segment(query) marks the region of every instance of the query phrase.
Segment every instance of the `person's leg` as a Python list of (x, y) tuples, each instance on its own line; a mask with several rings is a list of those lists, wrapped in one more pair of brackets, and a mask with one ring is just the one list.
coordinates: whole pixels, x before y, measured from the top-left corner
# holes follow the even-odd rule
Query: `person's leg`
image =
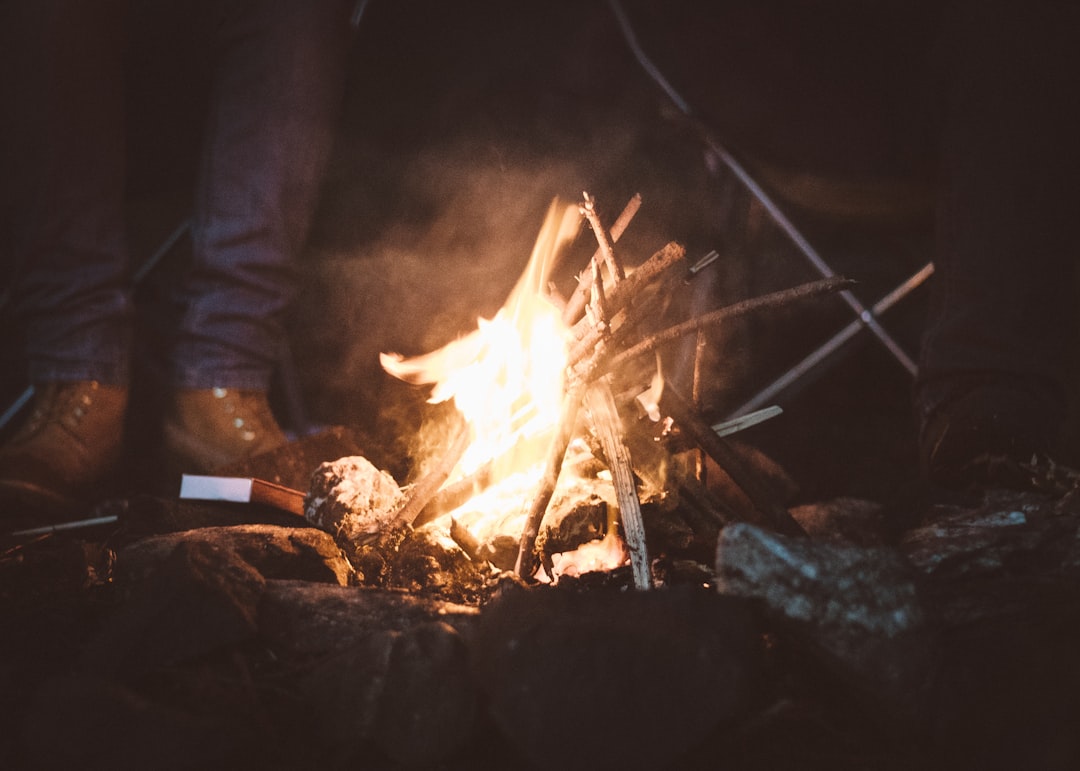
[(208, 466), (216, 459), (266, 449), (284, 439), (266, 405), (265, 394), (283, 342), (282, 315), (295, 291), (294, 260), (305, 241), (332, 140), (341, 99), (349, 31), (349, 4), (343, 0), (235, 0), (220, 4), (216, 68), (193, 223), (194, 261), (179, 291), (183, 313), (173, 353), (174, 378), (178, 393), (176, 408), (166, 426), (172, 449), (192, 464)]
[(20, 78), (17, 101), (6, 118), (15, 122), (19, 146), (12, 180), (17, 201), (13, 309), (25, 333), (28, 373), (32, 382), (95, 380), (114, 385), (127, 384), (131, 307), (127, 283), (123, 203), (125, 177), (123, 55), (125, 0), (46, 0), (39, 3), (23, 2), (20, 15), (21, 70), (5, 76)]
[(11, 44), (17, 47), (18, 68), (5, 74), (13, 100), (6, 117), (19, 150), (13, 154), (12, 199), (16, 203), (13, 283), (10, 289), (11, 310), (23, 334), (28, 375), (35, 389), (35, 399), (20, 430), (0, 450), (0, 495), (46, 505), (63, 505), (87, 493), (115, 466), (121, 451), (129, 362), (131, 303), (127, 287), (123, 208), (125, 165), (122, 60), (126, 4), (123, 0), (21, 2), (12, 12)]
[(999, 456), (1024, 462), (1034, 453), (1052, 452), (1065, 408), (1065, 356), (1073, 331), (1073, 269), (1079, 246), (1070, 191), (1075, 184), (1077, 123), (1073, 115), (1080, 61), (1073, 38), (1077, 13), (1065, 3), (972, 3), (957, 14), (945, 42), (951, 58), (942, 141), (941, 191), (935, 276), (916, 392), (924, 468), (932, 481), (953, 484), (988, 481), (979, 461)]

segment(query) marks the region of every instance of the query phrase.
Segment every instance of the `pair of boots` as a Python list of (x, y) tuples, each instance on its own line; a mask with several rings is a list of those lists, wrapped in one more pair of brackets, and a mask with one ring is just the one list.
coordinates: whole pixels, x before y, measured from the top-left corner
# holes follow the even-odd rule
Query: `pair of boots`
[[(33, 408), (19, 431), (0, 450), (0, 498), (46, 509), (64, 509), (93, 495), (117, 468), (123, 454), (124, 424), (128, 400), (128, 388), (89, 381), (44, 384), (36, 389)], [(177, 391), (164, 423), (164, 442), (169, 461), (184, 472), (205, 473), (229, 463), (276, 448), (287, 440), (272, 414), (264, 392), (215, 388)]]

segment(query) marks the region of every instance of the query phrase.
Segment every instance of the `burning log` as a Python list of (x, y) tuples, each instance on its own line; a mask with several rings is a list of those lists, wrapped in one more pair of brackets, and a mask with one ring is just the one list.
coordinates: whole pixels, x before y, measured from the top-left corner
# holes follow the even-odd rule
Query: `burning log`
[(565, 396), (563, 409), (556, 436), (552, 443), (546, 462), (542, 478), (536, 494), (532, 501), (520, 539), (515, 572), (523, 578), (530, 577), (535, 573), (537, 566), (535, 551), (535, 545), (541, 524), (554, 491), (573, 432), (585, 387), (579, 386)]
[[(466, 504), (478, 486), (501, 481), (503, 461), (525, 446), (546, 447), (545, 460), (533, 467), (539, 481), (530, 476), (527, 509), (520, 515), (514, 571), (522, 578), (531, 580), (540, 564), (536, 543), (578, 425), (579, 411), (586, 405), (602, 459), (613, 476), (622, 533), (627, 542), (635, 586), (647, 589), (652, 583), (637, 481), (609, 377), (669, 342), (691, 333), (699, 334), (698, 354), (706, 341), (701, 330), (734, 317), (842, 290), (850, 284), (836, 277), (734, 304), (654, 333), (655, 322), (674, 287), (697, 274), (697, 268), (685, 269), (685, 248), (670, 242), (630, 273), (624, 270), (612, 246), (636, 212), (641, 199), (633, 198), (608, 234), (601, 225), (594, 200), (587, 194), (575, 212), (553, 208), (528, 267), (500, 313), (471, 334), (435, 352), (408, 360), (395, 354), (383, 355), (386, 370), (410, 382), (436, 384), (431, 401), (455, 400), (465, 425), (452, 431), (453, 440), (431, 470), (385, 506), (376, 526), (361, 525), (356, 535), (369, 540), (373, 529), (383, 529), (382, 545), (396, 550), (403, 542), (402, 532), (426, 525)], [(691, 407), (670, 390), (662, 406), (685, 434), (724, 469), (761, 515), (754, 520), (789, 534), (800, 533), (799, 527)], [(550, 260), (580, 226), (580, 216), (588, 219), (599, 244), (573, 295), (554, 316), (545, 295)], [(493, 561), (493, 539), (472, 524), (486, 514), (477, 509), (461, 518), (451, 513), (446, 529), (473, 561)], [(699, 482), (686, 498), (700, 508), (699, 520), (710, 523), (709, 530), (740, 516), (720, 508)], [(546, 370), (533, 356), (532, 345), (559, 352)], [(558, 321), (577, 317), (579, 303), (585, 312), (566, 336)], [(549, 389), (539, 400), (538, 383)]]
[(467, 449), (471, 439), (471, 433), (468, 426), (462, 426), (446, 454), (431, 471), (415, 484), (407, 501), (398, 513), (394, 522), (398, 525), (411, 526), (425, 507), (436, 494), (449, 477)]
[(623, 534), (630, 551), (635, 587), (639, 589), (652, 588), (649, 559), (646, 546), (644, 525), (630, 456), (622, 437), (621, 423), (616, 407), (609, 380), (601, 379), (589, 389), (586, 398), (594, 428), (598, 434), (612, 472), (618, 504), (619, 514), (623, 527)]

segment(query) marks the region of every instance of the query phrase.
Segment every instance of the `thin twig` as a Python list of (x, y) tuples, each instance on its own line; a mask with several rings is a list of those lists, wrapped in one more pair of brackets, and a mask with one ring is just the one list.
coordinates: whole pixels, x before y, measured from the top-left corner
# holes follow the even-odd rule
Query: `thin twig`
[(617, 286), (625, 277), (625, 271), (615, 255), (612, 243), (607, 233), (604, 229), (596, 211), (595, 200), (586, 191), (580, 210), (588, 221), (593, 230), (598, 243), (598, 249), (611, 277), (612, 286)]
[(468, 425), (464, 425), (459, 431), (446, 453), (434, 468), (413, 485), (409, 498), (394, 520), (397, 525), (412, 525), (426, 505), (436, 494), (448, 478), (468, 447), (472, 437), (472, 431)]
[[(637, 319), (624, 311), (629, 307), (631, 299), (636, 297), (644, 288), (651, 285), (660, 277), (665, 275), (672, 276), (681, 267), (685, 257), (685, 249), (679, 244), (672, 242), (656, 253), (625, 279), (607, 298), (607, 308), (610, 315), (608, 325), (613, 332), (633, 325), (628, 323)], [(577, 369), (581, 362), (593, 356), (598, 343), (606, 336), (607, 330), (598, 329), (587, 320), (581, 320), (572, 330), (576, 340), (567, 359), (570, 367)]]
[(490, 482), (494, 463), (490, 461), (483, 465), (471, 474), (445, 487), (440, 488), (434, 496), (430, 498), (414, 521), (414, 525), (418, 527), (430, 522), (442, 514), (457, 508), (474, 496), (477, 489), (486, 487)]
[[(581, 274), (577, 287), (565, 306), (563, 312), (563, 322), (569, 325), (573, 323), (583, 311), (588, 297), (592, 281), (592, 275), (590, 271), (586, 271)], [(624, 232), (640, 208), (642, 201), (640, 194), (635, 194), (630, 200), (609, 230), (610, 237), (613, 242), (617, 242)], [(600, 256), (598, 247), (592, 259), (596, 259)]]
[(632, 571), (636, 588), (644, 590), (652, 587), (652, 579), (646, 543), (644, 526), (630, 454), (622, 437), (622, 427), (609, 379), (603, 377), (588, 389), (586, 398), (595, 431), (601, 443), (613, 481), (624, 538), (630, 553)]
[(557, 432), (552, 441), (542, 478), (532, 501), (520, 539), (515, 571), (519, 577), (529, 579), (537, 569), (535, 547), (540, 527), (555, 489), (565, 456), (571, 440), (574, 427), (586, 386), (580, 384), (567, 393), (564, 400)]
[(660, 410), (673, 419), (676, 425), (700, 447), (713, 458), (720, 467), (745, 494), (757, 511), (761, 513), (772, 527), (779, 532), (791, 535), (806, 535), (804, 530), (785, 508), (773, 500), (771, 495), (758, 481), (754, 473), (748, 468), (739, 455), (726, 441), (719, 437), (675, 389), (668, 386), (660, 398)]
[(856, 283), (843, 277), (831, 277), (742, 301), (699, 316), (656, 333), (613, 357), (606, 369), (615, 369), (636, 357), (652, 352), (661, 346), (692, 332), (760, 310), (780, 308), (803, 300), (819, 297), (848, 289)]
[[(707, 337), (705, 329), (698, 329), (696, 341), (693, 368), (692, 395), (692, 402), (695, 409), (700, 413), (702, 409), (703, 395), (703, 378), (704, 358), (707, 347)], [(695, 454), (695, 476), (700, 483), (706, 484), (706, 466), (704, 450), (699, 448)]]

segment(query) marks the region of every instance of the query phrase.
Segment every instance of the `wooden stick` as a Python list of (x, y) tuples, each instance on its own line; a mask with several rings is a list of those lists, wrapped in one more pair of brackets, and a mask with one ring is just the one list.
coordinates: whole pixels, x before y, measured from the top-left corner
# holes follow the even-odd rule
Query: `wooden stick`
[(598, 243), (598, 249), (611, 277), (613, 287), (623, 280), (625, 276), (625, 272), (616, 257), (612, 243), (602, 225), (596, 211), (595, 200), (586, 192), (584, 196), (584, 201), (580, 208), (581, 213), (585, 216), (593, 230)]
[[(704, 358), (707, 347), (707, 338), (705, 328), (697, 329), (693, 367), (692, 392), (692, 403), (695, 409), (700, 413), (702, 409), (703, 396)], [(706, 466), (704, 449), (699, 448), (695, 454), (695, 476), (702, 485), (706, 484)]]
[(553, 438), (540, 484), (532, 501), (520, 539), (515, 571), (520, 578), (529, 579), (535, 573), (537, 566), (535, 551), (536, 540), (549, 503), (553, 495), (568, 447), (572, 437), (574, 427), (586, 386), (580, 383), (565, 395), (557, 433)]
[(774, 501), (768, 491), (764, 489), (733, 448), (714, 432), (711, 428), (678, 393), (675, 389), (668, 386), (661, 397), (659, 406), (662, 412), (672, 418), (678, 427), (711, 456), (745, 494), (757, 510), (767, 518), (772, 527), (779, 532), (791, 535), (806, 535), (805, 531), (784, 507)]
[(474, 472), (450, 485), (441, 488), (430, 498), (414, 521), (414, 526), (420, 526), (430, 522), (443, 513), (453, 510), (468, 501), (475, 493), (475, 489), (485, 487), (489, 484), (494, 463), (490, 461), (483, 465)]
[(593, 425), (607, 459), (607, 464), (612, 474), (619, 514), (625, 540), (629, 549), (635, 588), (643, 590), (652, 588), (652, 579), (640, 502), (638, 498), (631, 457), (622, 437), (622, 428), (609, 378), (601, 378), (588, 389), (586, 399)]
[[(672, 242), (656, 253), (625, 279), (607, 298), (607, 306), (610, 317), (608, 321), (609, 327), (614, 331), (628, 327), (634, 318), (625, 311), (630, 302), (644, 287), (649, 286), (660, 277), (672, 275), (682, 264), (685, 258), (685, 249), (679, 244)], [(583, 320), (574, 326), (573, 333), (577, 341), (573, 344), (568, 360), (571, 367), (576, 369), (586, 359), (593, 355), (597, 345), (606, 335), (607, 330), (598, 329), (587, 320)]]
[[(580, 275), (577, 287), (566, 304), (563, 311), (563, 322), (569, 325), (573, 323), (583, 311), (588, 297), (592, 281), (592, 274), (588, 270)], [(626, 205), (621, 213), (609, 230), (610, 237), (613, 242), (617, 242), (624, 232), (640, 208), (642, 201), (641, 194), (635, 194)], [(595, 260), (600, 256), (598, 248), (591, 259)]]
[(394, 524), (411, 526), (429, 501), (433, 498), (448, 478), (467, 449), (472, 437), (472, 431), (468, 425), (464, 425), (457, 434), (447, 452), (434, 468), (414, 485), (409, 498), (395, 519)]
[(855, 282), (842, 277), (832, 277), (742, 301), (699, 316), (659, 332), (614, 356), (607, 369), (615, 369), (634, 358), (652, 352), (661, 346), (691, 332), (760, 310), (780, 308), (805, 299), (815, 298), (850, 288)]
[(590, 263), (591, 273), (593, 277), (590, 294), (591, 298), (587, 310), (587, 314), (592, 324), (601, 331), (608, 330), (608, 314), (605, 291), (601, 275), (600, 262), (594, 258)]

